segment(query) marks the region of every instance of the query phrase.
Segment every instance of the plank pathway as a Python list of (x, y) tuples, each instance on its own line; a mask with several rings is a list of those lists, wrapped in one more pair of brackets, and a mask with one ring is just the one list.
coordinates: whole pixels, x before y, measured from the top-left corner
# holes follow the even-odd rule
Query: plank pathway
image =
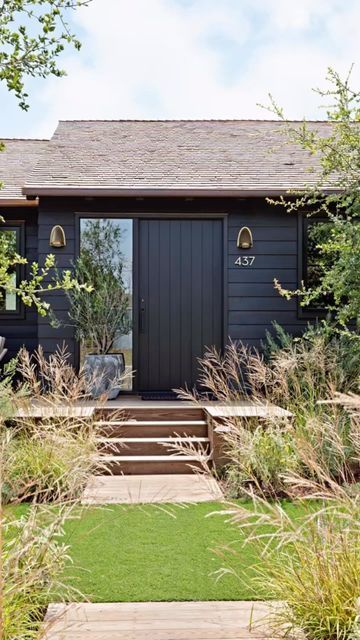
[(46, 621), (45, 640), (145, 640), (207, 640), (262, 640), (266, 638), (274, 638), (266, 622), (266, 616), (270, 610), (270, 604), (265, 602), (237, 601), (233, 602), (178, 602), (112, 603), (53, 604), (49, 606)]
[(215, 479), (208, 475), (190, 474), (165, 475), (167, 474), (151, 475), (116, 476), (92, 476), (85, 490), (82, 501), (85, 504), (111, 504), (168, 503), (188, 503), (221, 500), (223, 495), (219, 486)]

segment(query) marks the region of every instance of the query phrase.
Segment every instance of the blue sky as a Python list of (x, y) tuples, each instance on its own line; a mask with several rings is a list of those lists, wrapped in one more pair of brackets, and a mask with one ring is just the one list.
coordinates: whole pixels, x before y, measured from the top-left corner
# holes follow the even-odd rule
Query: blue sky
[(344, 74), (354, 62), (353, 85), (360, 86), (360, 71), (358, 26), (360, 22), (360, 1), (354, 0), (93, 0), (89, 8), (80, 10), (72, 19), (73, 26), (84, 44), (80, 53), (69, 49), (61, 60), (68, 74), (66, 78), (31, 81), (28, 85), (32, 107), (26, 115), (18, 109), (15, 98), (7, 94), (4, 85), (0, 89), (0, 137), (49, 137), (59, 119), (136, 118), (266, 118), (270, 115), (256, 105), (267, 102), (268, 91), (273, 94), (289, 116), (295, 118), (322, 118), (323, 114), (318, 108), (319, 99), (310, 89), (315, 86), (323, 86), (327, 67), (332, 66)]

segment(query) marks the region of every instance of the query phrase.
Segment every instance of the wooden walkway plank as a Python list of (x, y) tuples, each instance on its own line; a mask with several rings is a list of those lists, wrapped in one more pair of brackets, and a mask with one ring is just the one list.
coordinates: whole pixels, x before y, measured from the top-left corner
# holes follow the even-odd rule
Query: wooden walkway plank
[(50, 605), (46, 618), (45, 640), (140, 640), (145, 637), (149, 640), (262, 640), (273, 637), (266, 622), (266, 616), (271, 610), (271, 603), (261, 602), (211, 602), (103, 603), (84, 603), (64, 605), (58, 604)]
[(83, 504), (134, 504), (157, 503), (190, 503), (223, 500), (223, 495), (219, 485), (214, 478), (203, 474), (171, 474), (120, 476), (93, 476), (86, 487), (82, 500)]

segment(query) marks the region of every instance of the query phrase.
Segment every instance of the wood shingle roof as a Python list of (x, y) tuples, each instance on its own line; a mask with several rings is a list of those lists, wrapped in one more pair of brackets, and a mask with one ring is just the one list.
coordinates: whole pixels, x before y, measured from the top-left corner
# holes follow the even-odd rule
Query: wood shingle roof
[(48, 144), (48, 140), (22, 139), (1, 139), (6, 148), (0, 154), (0, 184), (0, 205), (7, 200), (27, 200), (22, 193), (22, 188), (26, 180), (41, 156), (45, 153)]
[[(286, 142), (284, 124), (278, 121), (243, 121), (239, 120), (207, 121), (120, 121), (61, 121), (49, 144), (47, 156), (40, 159), (25, 184), (23, 193), (30, 195), (136, 195), (180, 195), (184, 193), (196, 195), (265, 195), (285, 192), (289, 189), (300, 189), (316, 180), (316, 172), (310, 170), (316, 165), (316, 159), (296, 146)], [(325, 137), (331, 125), (325, 122), (309, 123)]]
[[(0, 192), (0, 201), (28, 196), (55, 195), (214, 195), (262, 196), (285, 193), (290, 189), (300, 189), (316, 180), (317, 159), (295, 145), (288, 143), (285, 135), (285, 125), (280, 121), (222, 120), (174, 120), (152, 121), (120, 120), (116, 121), (61, 121), (51, 140), (4, 140), (6, 148), (0, 155), (0, 180), (4, 185)], [(331, 126), (330, 122), (313, 122), (308, 124), (326, 138)]]

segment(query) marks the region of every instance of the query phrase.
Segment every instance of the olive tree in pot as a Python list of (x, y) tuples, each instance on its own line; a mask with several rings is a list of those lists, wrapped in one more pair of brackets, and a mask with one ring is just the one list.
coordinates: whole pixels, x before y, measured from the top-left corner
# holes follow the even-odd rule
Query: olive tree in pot
[(123, 277), (124, 261), (120, 252), (121, 230), (112, 220), (105, 219), (88, 220), (81, 237), (81, 253), (74, 265), (74, 271), (79, 282), (91, 285), (91, 291), (83, 289), (66, 292), (70, 303), (69, 316), (75, 330), (75, 336), (85, 348), (84, 370), (89, 382), (89, 391), (94, 398), (107, 394), (108, 399), (116, 398), (120, 390), (121, 380), (125, 371), (124, 353), (112, 353), (115, 342), (121, 335), (127, 335), (131, 330), (131, 303), (130, 294), (125, 286)]

